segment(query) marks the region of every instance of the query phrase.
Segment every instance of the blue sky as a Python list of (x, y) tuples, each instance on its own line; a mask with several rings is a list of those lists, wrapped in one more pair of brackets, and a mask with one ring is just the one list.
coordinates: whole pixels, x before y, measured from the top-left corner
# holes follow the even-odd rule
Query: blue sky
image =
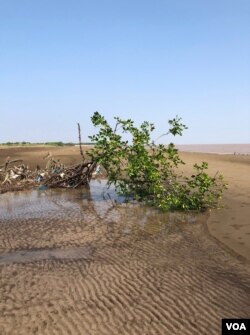
[(250, 143), (250, 0), (244, 0), (132, 0), (121, 1), (105, 0), (80, 1), (72, 0), (0, 0), (0, 142), (13, 141), (77, 141), (77, 133), (76, 122), (81, 122), (84, 141), (94, 131), (89, 117), (97, 110), (109, 120), (114, 116), (133, 119), (138, 123), (147, 120), (156, 124), (156, 136), (166, 132), (168, 120), (178, 114), (189, 128), (181, 138), (176, 138), (174, 143)]

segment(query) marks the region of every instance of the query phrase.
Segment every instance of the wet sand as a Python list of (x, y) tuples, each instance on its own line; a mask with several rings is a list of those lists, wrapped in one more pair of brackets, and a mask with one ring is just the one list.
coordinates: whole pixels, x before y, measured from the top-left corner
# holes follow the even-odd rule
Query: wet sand
[(142, 334), (220, 334), (221, 317), (249, 317), (250, 305), (250, 269), (246, 264), (233, 257), (211, 238), (206, 227), (206, 215), (188, 214), (164, 214), (133, 204), (125, 204), (115, 205), (103, 192), (104, 200), (97, 183), (89, 196), (88, 191), (51, 191), (6, 193), (1, 196), (1, 211), (0, 267), (1, 273), (0, 292), (1, 296), (0, 313), (1, 334)]
[[(81, 335), (124, 334), (130, 335), (159, 334), (215, 335), (220, 334), (221, 318), (250, 318), (250, 279), (249, 244), (249, 161), (238, 157), (183, 153), (183, 157), (187, 163), (185, 171), (190, 174), (192, 163), (207, 160), (210, 164), (211, 173), (221, 170), (230, 184), (223, 201), (225, 208), (204, 215), (175, 213), (165, 214), (134, 204), (115, 204), (112, 191), (111, 201), (104, 186), (94, 182), (90, 189), (69, 191), (51, 190), (7, 193), (0, 195), (0, 333), (4, 335), (41, 334), (77, 334)], [(73, 151), (67, 156), (69, 161), (78, 159), (78, 152)], [(61, 148), (55, 150), (55, 154), (63, 156), (66, 152)], [(34, 153), (23, 157), (35, 162)]]
[(190, 172), (193, 163), (200, 161), (205, 161), (209, 162), (209, 172), (213, 175), (218, 171), (223, 173), (225, 179), (228, 183), (228, 189), (225, 193), (222, 200), (223, 208), (218, 210), (212, 210), (209, 218), (207, 222), (210, 233), (224, 245), (232, 251), (250, 261), (250, 156), (218, 155), (214, 154), (192, 153), (182, 153), (183, 160), (187, 163), (184, 171)]
[[(209, 172), (214, 175), (217, 171), (222, 172), (229, 185), (228, 189), (225, 193), (223, 199), (222, 204), (224, 208), (219, 210), (213, 210), (207, 223), (211, 234), (232, 251), (250, 261), (250, 155), (242, 154), (239, 155), (186, 152), (180, 154), (187, 165), (182, 169), (188, 174), (192, 174), (192, 165), (197, 162), (206, 161), (209, 163)], [(75, 146), (71, 147), (52, 147), (46, 146), (22, 147), (12, 147), (0, 146), (0, 166), (9, 155), (13, 159), (23, 159), (31, 168), (35, 168), (37, 164), (44, 168), (47, 162), (42, 158), (50, 151), (55, 158), (60, 160), (67, 165), (75, 164), (81, 161), (79, 153), (79, 147)], [(226, 152), (232, 152), (235, 150), (246, 153), (250, 150), (250, 144), (244, 144), (242, 145), (200, 145), (192, 146), (190, 145), (182, 146), (189, 150), (193, 149), (201, 151), (208, 150), (219, 150), (221, 153)]]

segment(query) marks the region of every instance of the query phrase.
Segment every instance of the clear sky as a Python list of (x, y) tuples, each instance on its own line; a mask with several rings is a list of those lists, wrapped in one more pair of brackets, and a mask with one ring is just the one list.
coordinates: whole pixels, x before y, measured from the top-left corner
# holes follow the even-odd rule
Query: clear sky
[(77, 133), (76, 122), (80, 122), (83, 130), (83, 140), (87, 141), (87, 136), (93, 133), (90, 116), (97, 110), (111, 120), (113, 116), (134, 119), (137, 123), (147, 120), (155, 123), (157, 129), (156, 136), (166, 132), (168, 119), (178, 114), (189, 127), (183, 137), (176, 139), (174, 143), (250, 143), (250, 0), (69, 0), (0, 0), (0, 142), (15, 141), (77, 141)]

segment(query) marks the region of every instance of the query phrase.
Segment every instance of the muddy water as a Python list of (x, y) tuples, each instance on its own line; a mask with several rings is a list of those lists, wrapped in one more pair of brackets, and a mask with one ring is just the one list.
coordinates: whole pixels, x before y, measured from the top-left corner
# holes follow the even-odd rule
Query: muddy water
[(227, 154), (232, 154), (249, 155), (250, 153), (250, 145), (249, 143), (247, 144), (195, 144), (177, 145), (177, 147), (180, 151), (206, 153)]
[(209, 236), (205, 225), (206, 215), (171, 213), (167, 215), (133, 203), (127, 204), (111, 190), (107, 190), (105, 183), (94, 181), (89, 189), (73, 190), (36, 190), (27, 192), (3, 194), (0, 199), (0, 268), (1, 272), (0, 291), (0, 334), (162, 334), (219, 334), (221, 318), (240, 317), (250, 317), (250, 278), (249, 265), (231, 255)]

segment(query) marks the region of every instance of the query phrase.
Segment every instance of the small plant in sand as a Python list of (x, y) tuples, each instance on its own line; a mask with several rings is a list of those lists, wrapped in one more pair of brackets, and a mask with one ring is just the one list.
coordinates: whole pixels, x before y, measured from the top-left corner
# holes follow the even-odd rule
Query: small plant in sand
[[(153, 124), (148, 122), (144, 122), (137, 128), (131, 119), (125, 120), (115, 117), (116, 124), (113, 129), (103, 116), (96, 111), (91, 119), (94, 126), (99, 128), (99, 133), (88, 137), (95, 143), (95, 147), (88, 152), (91, 160), (103, 166), (106, 171), (109, 185), (114, 184), (118, 192), (124, 195), (146, 203), (163, 210), (205, 210), (206, 208), (217, 207), (219, 201), (226, 186), (222, 175), (212, 177), (207, 174), (208, 164), (204, 162), (194, 165), (194, 173), (190, 178), (177, 171), (181, 165), (185, 164), (180, 157), (173, 143), (167, 145), (157, 144), (151, 138), (151, 134), (155, 128)], [(182, 136), (183, 131), (188, 128), (181, 122), (181, 118), (177, 117), (169, 121), (169, 131), (158, 138), (169, 134)], [(131, 137), (131, 141), (126, 140), (127, 136)]]

